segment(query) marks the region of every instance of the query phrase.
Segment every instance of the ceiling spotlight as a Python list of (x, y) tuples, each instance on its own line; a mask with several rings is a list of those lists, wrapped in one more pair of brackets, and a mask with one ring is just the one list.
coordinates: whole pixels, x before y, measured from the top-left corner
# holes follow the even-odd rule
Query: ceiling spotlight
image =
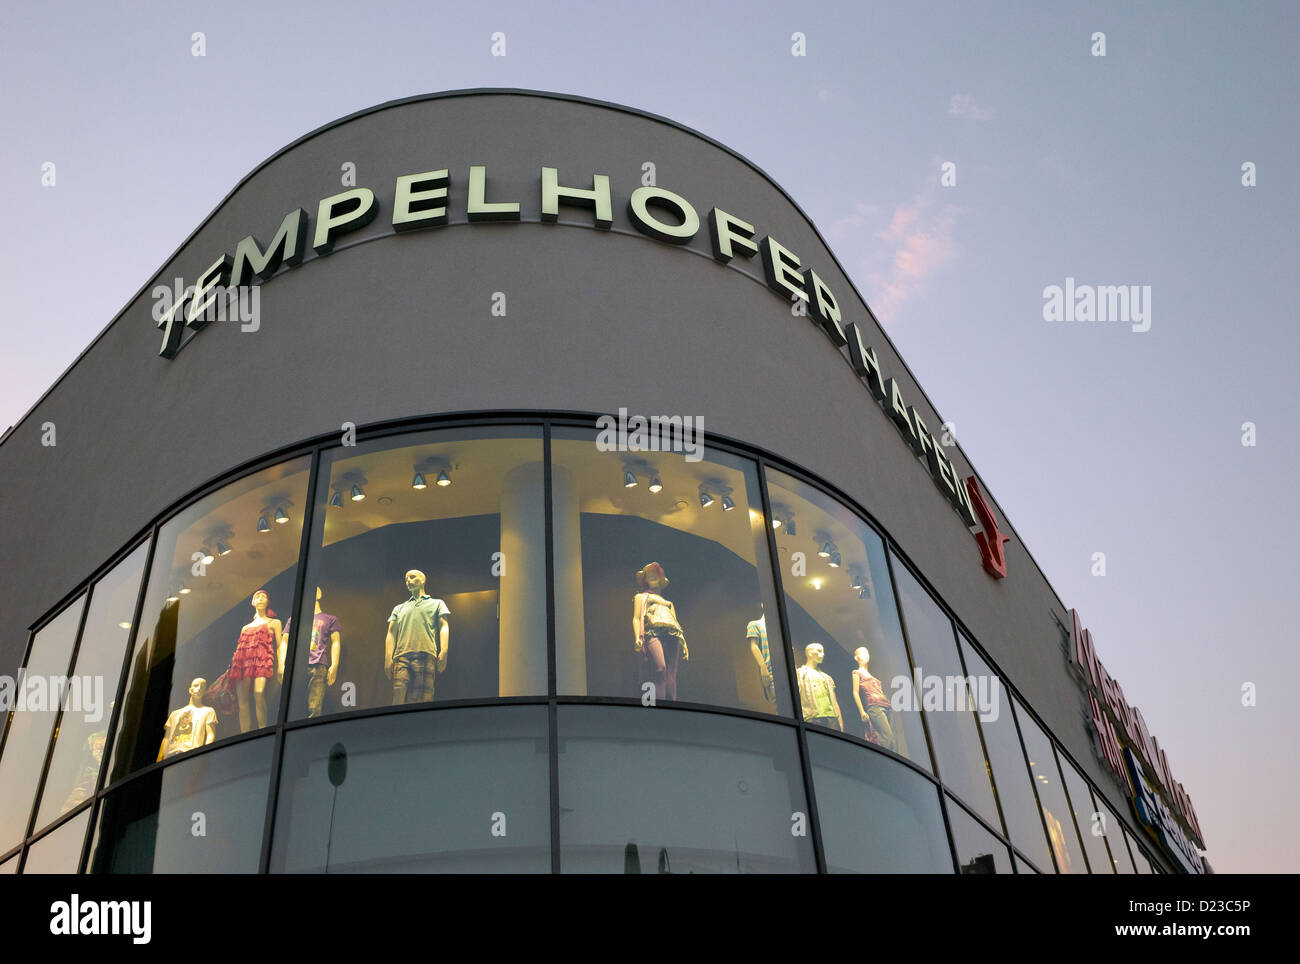
[(850, 567), (849, 571), (851, 584), (850, 588), (854, 590), (861, 590), (865, 587), (862, 575), (860, 571), (857, 567)]
[(190, 594), (192, 591), (190, 587), (183, 583), (181, 583), (178, 588), (178, 594), (183, 595)]
[(828, 558), (831, 556), (833, 549), (832, 543), (826, 541), (818, 552), (819, 557), (824, 558)]
[(839, 568), (841, 565), (841, 556), (838, 552), (834, 552), (830, 557), (829, 564), (832, 568)]
[(422, 473), (416, 472), (413, 479), (412, 488), (418, 490), (424, 490), (427, 486), (426, 479)]
[(228, 555), (232, 550), (232, 548), (222, 540), (218, 540), (216, 546), (218, 554), (222, 556)]
[(820, 590), (823, 581), (819, 578), (813, 578), (811, 581), (814, 589)]
[(773, 529), (779, 529), (782, 523), (782, 521), (778, 518), (773, 518), (772, 525)]
[(713, 497), (705, 490), (701, 488), (699, 496), (699, 499), (701, 507), (706, 508), (712, 505), (714, 501)]
[(787, 531), (791, 536), (795, 536), (797, 532), (795, 521), (791, 515), (787, 521)]
[(729, 511), (735, 508), (735, 502), (728, 496), (724, 496), (721, 503), (723, 511)]
[[(342, 507), (343, 503), (341, 493), (341, 491), (336, 490), (330, 498), (329, 505), (333, 507)], [(259, 524), (259, 531), (267, 531), (261, 528)]]
[(452, 482), (448, 474), (445, 470), (440, 470), (440, 471), (436, 480), (436, 484), (441, 487), (449, 486)]
[(658, 476), (652, 477), (652, 479), (648, 487), (650, 492), (657, 493), (661, 490), (663, 486)]
[[(261, 516), (258, 521), (257, 530), (260, 533), (264, 533), (269, 531), (269, 524), (265, 516)], [(335, 498), (337, 498), (339, 494), (335, 493)]]
[(174, 603), (179, 601), (179, 596), (176, 590), (172, 590), (168, 595), (165, 600), (169, 603)]
[(214, 557), (210, 551), (204, 546), (200, 551), (200, 561), (205, 565), (209, 565), (213, 563)]
[(126, 629), (130, 629), (131, 625), (131, 621), (123, 621), (118, 623), (119, 628)]
[(361, 501), (365, 499), (365, 494), (359, 485), (354, 484), (351, 488), (350, 497), (352, 501)]
[(636, 477), (630, 470), (626, 470), (624, 474), (624, 486), (628, 488), (634, 487), (639, 483)]
[(859, 599), (865, 599), (870, 598), (869, 590), (864, 586), (859, 591)]
[(284, 512), (282, 507), (277, 507), (274, 517), (274, 521), (278, 524), (284, 524), (289, 522), (289, 517)]

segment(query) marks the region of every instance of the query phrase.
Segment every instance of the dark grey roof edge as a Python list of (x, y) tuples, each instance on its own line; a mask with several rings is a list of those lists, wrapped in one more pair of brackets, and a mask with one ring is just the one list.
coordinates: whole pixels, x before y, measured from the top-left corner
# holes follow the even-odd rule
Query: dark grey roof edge
[[(414, 103), (453, 97), (493, 95), (531, 96), (577, 103), (623, 112), (661, 123), (697, 137), (738, 159), (768, 181), (806, 221), (833, 261), (933, 411), (940, 413), (886, 331), (814, 222), (789, 193), (759, 166), (737, 151), (703, 133), (671, 119), (642, 109), (579, 95), (520, 88), (468, 88), (421, 94), (392, 100), (354, 112), (329, 122), (295, 139), (261, 162), (244, 176), (166, 259), (114, 317), (59, 376), (18, 421), (8, 429), (0, 439), (2, 445), (49, 395), (153, 282), (165, 265), (174, 260), (227, 202), (253, 177), (272, 162), (316, 136), (365, 116)], [(1009, 527), (1063, 608), (1068, 609), (1012, 523), (1010, 518), (985, 484), (986, 495), (998, 506)], [(958, 448), (976, 476), (980, 475), (972, 460), (958, 443)]]

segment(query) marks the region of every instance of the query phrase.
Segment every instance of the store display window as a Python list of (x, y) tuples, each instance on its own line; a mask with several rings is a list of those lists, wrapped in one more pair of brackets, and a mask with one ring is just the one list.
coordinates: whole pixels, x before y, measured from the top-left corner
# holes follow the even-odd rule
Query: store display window
[(112, 756), (111, 781), (146, 765), (198, 749), (223, 738), (260, 729), (277, 721), (284, 666), (279, 656), (283, 627), (293, 603), (311, 459), (303, 457), (259, 471), (230, 483), (179, 512), (159, 530)]
[(809, 485), (779, 471), (767, 469), (773, 528), (790, 630), (801, 714), (806, 722), (858, 736), (879, 747), (908, 758), (929, 770), (931, 765), (919, 709), (913, 703), (903, 706), (893, 699), (903, 686), (911, 686), (911, 672), (881, 538), (848, 508)]
[(791, 701), (755, 464), (712, 448), (691, 452), (625, 452), (606, 446), (597, 432), (556, 428), (552, 435), (552, 495), (558, 694), (632, 698), (654, 706), (666, 701), (705, 703), (789, 716)]
[(289, 718), (311, 718), (356, 709), (467, 699), (543, 695), (547, 693), (545, 512), (543, 450), (541, 429), (483, 427), (404, 435), (329, 450), (322, 455), (302, 611), (286, 629), (287, 645), (293, 648), (293, 684)]

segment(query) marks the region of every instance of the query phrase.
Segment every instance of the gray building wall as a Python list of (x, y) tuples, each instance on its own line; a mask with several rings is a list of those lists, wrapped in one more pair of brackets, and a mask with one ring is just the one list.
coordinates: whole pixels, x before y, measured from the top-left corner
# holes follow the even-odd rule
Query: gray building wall
[[(647, 160), (656, 163), (658, 184), (689, 199), (703, 217), (715, 204), (773, 236), (818, 271), (916, 409), (937, 435), (943, 419), (929, 404), (810, 221), (759, 169), (707, 139), (668, 122), (611, 106), (512, 91), (431, 97), (385, 105), (306, 136), (256, 169), (219, 206), (0, 445), (0, 567), (7, 588), (0, 602), (0, 668), (11, 673), (21, 658), (28, 628), (170, 505), (229, 469), (287, 445), (369, 423), (424, 414), (522, 409), (702, 415), (708, 432), (763, 447), (840, 487), (873, 513), (1133, 830), (1128, 804), (1093, 753), (1053, 615), (1068, 622), (1068, 612), (980, 482), (1010, 540), (1005, 581), (984, 574), (975, 540), (844, 358), (809, 319), (797, 317), (764, 283), (758, 258), (722, 265), (711, 257), (707, 227), (685, 248), (658, 242), (634, 231), (625, 207)], [(317, 201), (340, 190), (340, 168), (354, 162), (358, 185), (374, 189), (381, 211), (369, 226), (341, 238), (333, 253), (281, 271), (262, 286), (260, 331), (246, 334), (236, 324), (210, 324), (171, 361), (159, 358), (151, 289), (181, 276), (187, 283), (248, 233), (268, 243), (286, 212), (301, 205), (315, 222)], [(449, 226), (394, 236), (390, 223), (396, 176), (442, 168), (450, 169)], [(611, 176), (614, 229), (597, 231), (587, 210), (561, 206), (561, 224), (539, 224), (541, 166), (557, 167), (561, 184), (589, 188), (593, 172)], [(523, 223), (464, 224), (469, 165), (488, 166), (488, 199), (521, 201)], [(494, 291), (507, 295), (508, 316), (494, 318), (489, 309)], [(57, 426), (57, 446), (41, 446), (42, 423)], [(972, 472), (963, 452), (948, 450), (963, 479)]]

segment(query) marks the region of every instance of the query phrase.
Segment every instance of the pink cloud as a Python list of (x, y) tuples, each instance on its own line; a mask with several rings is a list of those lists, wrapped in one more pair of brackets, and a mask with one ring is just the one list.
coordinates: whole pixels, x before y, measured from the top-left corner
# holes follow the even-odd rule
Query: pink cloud
[(938, 268), (952, 256), (954, 245), (952, 234), (957, 212), (953, 206), (947, 204), (937, 211), (928, 190), (912, 200), (896, 206), (890, 224), (876, 234), (886, 247), (874, 261), (887, 261), (887, 266), (882, 270), (868, 270), (868, 277), (874, 293), (870, 300), (873, 309), (883, 324), (887, 324), (901, 306), (923, 291), (925, 284)]

